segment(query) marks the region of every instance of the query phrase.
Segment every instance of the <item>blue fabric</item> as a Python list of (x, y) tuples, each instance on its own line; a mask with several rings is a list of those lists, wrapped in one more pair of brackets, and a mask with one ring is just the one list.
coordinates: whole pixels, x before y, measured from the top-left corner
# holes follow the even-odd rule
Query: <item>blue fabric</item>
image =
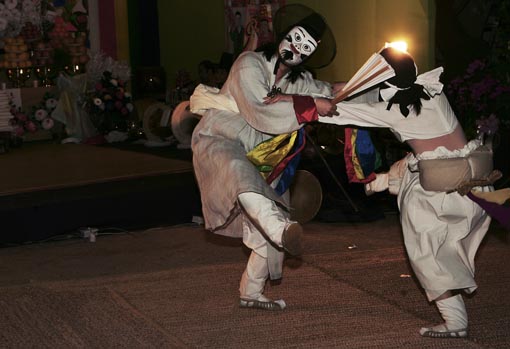
[(376, 169), (377, 157), (377, 152), (371, 140), (370, 136), (369, 131), (361, 129), (357, 129), (357, 136), (355, 141), (356, 149), (356, 155), (359, 161), (361, 167), (365, 176), (366, 177), (372, 173)]

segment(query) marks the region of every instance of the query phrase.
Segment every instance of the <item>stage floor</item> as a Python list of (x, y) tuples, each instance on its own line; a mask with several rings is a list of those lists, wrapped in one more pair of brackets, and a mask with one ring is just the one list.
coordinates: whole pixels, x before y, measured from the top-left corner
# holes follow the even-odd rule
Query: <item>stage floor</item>
[(77, 232), (82, 227), (110, 228), (124, 230), (166, 224), (177, 224), (191, 222), (193, 215), (200, 215), (199, 195), (194, 178), (190, 151), (168, 148), (150, 149), (140, 145), (97, 146), (76, 144), (65, 144), (29, 143), (0, 156), (1, 171), (0, 176), (0, 243), (19, 243), (46, 239), (56, 235)]
[(103, 146), (96, 146), (77, 144), (32, 144), (28, 143), (1, 156), (0, 161), (2, 169), (0, 173), (0, 196), (46, 190), (59, 189), (115, 181), (188, 172), (192, 171), (191, 161), (178, 160), (145, 153), (124, 150)]

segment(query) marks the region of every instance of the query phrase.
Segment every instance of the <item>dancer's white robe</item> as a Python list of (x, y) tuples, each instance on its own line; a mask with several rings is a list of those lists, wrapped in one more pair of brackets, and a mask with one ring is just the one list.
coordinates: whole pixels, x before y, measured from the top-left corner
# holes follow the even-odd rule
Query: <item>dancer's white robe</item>
[[(433, 192), (424, 190), (420, 184), (416, 157), (411, 154), (408, 156), (409, 166), (403, 178), (398, 195), (398, 201), (405, 244), (412, 267), (426, 293), (429, 300), (434, 300), (448, 290), (463, 289), (469, 293), (474, 291), (477, 287), (474, 277), (475, 266), (474, 261), (477, 250), (489, 227), (490, 218), (481, 207), (467, 197), (456, 193)], [(429, 100), (422, 100), (423, 106), (419, 116), (412, 110), (407, 118), (402, 115), (396, 103), (387, 111), (388, 102), (364, 103), (339, 103), (337, 108), (340, 115), (331, 117), (319, 117), (319, 122), (343, 125), (355, 125), (363, 127), (376, 127), (389, 128), (401, 142), (413, 139), (429, 139), (452, 133), (459, 123), (444, 94), (439, 94)], [(465, 156), (477, 146), (474, 141), (462, 150), (451, 152), (442, 146), (434, 151), (420, 154), (429, 158)]]
[[(257, 193), (279, 204), (286, 212), (289, 208), (288, 195), (278, 195), (272, 186), (268, 185), (257, 169), (245, 155), (260, 143), (280, 134), (290, 133), (304, 126), (298, 123), (293, 102), (281, 102), (270, 104), (264, 104), (263, 99), (275, 84), (275, 76), (273, 72), (276, 61), (276, 56), (269, 62), (261, 52), (245, 52), (236, 60), (222, 89), (212, 100), (191, 98), (191, 108), (206, 109), (192, 136), (193, 164), (202, 199), (202, 208), (206, 228), (223, 235), (234, 237), (242, 237), (245, 244), (263, 257), (267, 257), (267, 249), (268, 243), (262, 232), (257, 229), (243, 213), (238, 202), (238, 195), (247, 192)], [(283, 93), (312, 96), (317, 95), (332, 96), (331, 84), (313, 79), (311, 73), (305, 73), (294, 84), (284, 77), (276, 85)]]

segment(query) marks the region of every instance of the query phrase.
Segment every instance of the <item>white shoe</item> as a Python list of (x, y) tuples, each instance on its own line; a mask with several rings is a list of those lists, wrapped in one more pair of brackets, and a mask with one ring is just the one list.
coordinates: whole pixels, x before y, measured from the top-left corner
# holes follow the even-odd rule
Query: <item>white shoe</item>
[(262, 295), (257, 299), (253, 299), (241, 298), (239, 305), (242, 308), (250, 308), (276, 311), (285, 309), (286, 304), (282, 299), (273, 301), (269, 299)]
[(464, 338), (468, 336), (468, 328), (461, 329), (451, 330), (447, 328), (446, 324), (441, 324), (428, 328), (424, 327), (420, 329), (420, 335), (425, 337), (440, 338)]
[(445, 322), (441, 324), (431, 327), (425, 327), (420, 329), (420, 334), (425, 337), (442, 338), (464, 338), (468, 336), (468, 321), (467, 314), (462, 296), (459, 293), (458, 295), (440, 300), (435, 302), (438, 309)]

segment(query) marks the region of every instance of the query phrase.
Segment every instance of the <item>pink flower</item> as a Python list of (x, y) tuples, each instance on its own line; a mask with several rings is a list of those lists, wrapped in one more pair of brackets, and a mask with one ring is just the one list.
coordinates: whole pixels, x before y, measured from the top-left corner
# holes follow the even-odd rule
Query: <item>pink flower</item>
[(466, 71), (470, 75), (477, 71), (482, 69), (485, 67), (485, 63), (482, 61), (477, 59), (470, 63)]
[(122, 107), (120, 111), (122, 115), (125, 115), (129, 114), (129, 110), (125, 107)]
[(19, 126), (16, 126), (14, 130), (14, 134), (19, 137), (23, 136), (24, 132), (25, 132), (23, 127)]
[(24, 126), (27, 131), (32, 132), (32, 133), (37, 131), (37, 127), (35, 123), (31, 121), (27, 121)]
[(53, 128), (54, 124), (54, 123), (53, 119), (49, 118), (44, 118), (46, 119), (42, 120), (42, 128), (46, 130)]
[(18, 112), (15, 114), (15, 118), (22, 122), (24, 122), (28, 120), (27, 116), (24, 114), (20, 112)]
[(77, 23), (82, 24), (88, 23), (87, 22), (87, 16), (83, 15), (78, 15), (76, 19)]
[(498, 130), (499, 126), (499, 119), (493, 114), (486, 118), (484, 117), (475, 121), (478, 128), (479, 132), (491, 134), (495, 133)]
[(35, 116), (36, 120), (41, 121), (46, 118), (48, 114), (46, 110), (42, 109), (38, 109), (37, 111), (36, 109)]
[(121, 110), (123, 108), (123, 104), (122, 102), (117, 100), (115, 103), (115, 107), (117, 110)]

